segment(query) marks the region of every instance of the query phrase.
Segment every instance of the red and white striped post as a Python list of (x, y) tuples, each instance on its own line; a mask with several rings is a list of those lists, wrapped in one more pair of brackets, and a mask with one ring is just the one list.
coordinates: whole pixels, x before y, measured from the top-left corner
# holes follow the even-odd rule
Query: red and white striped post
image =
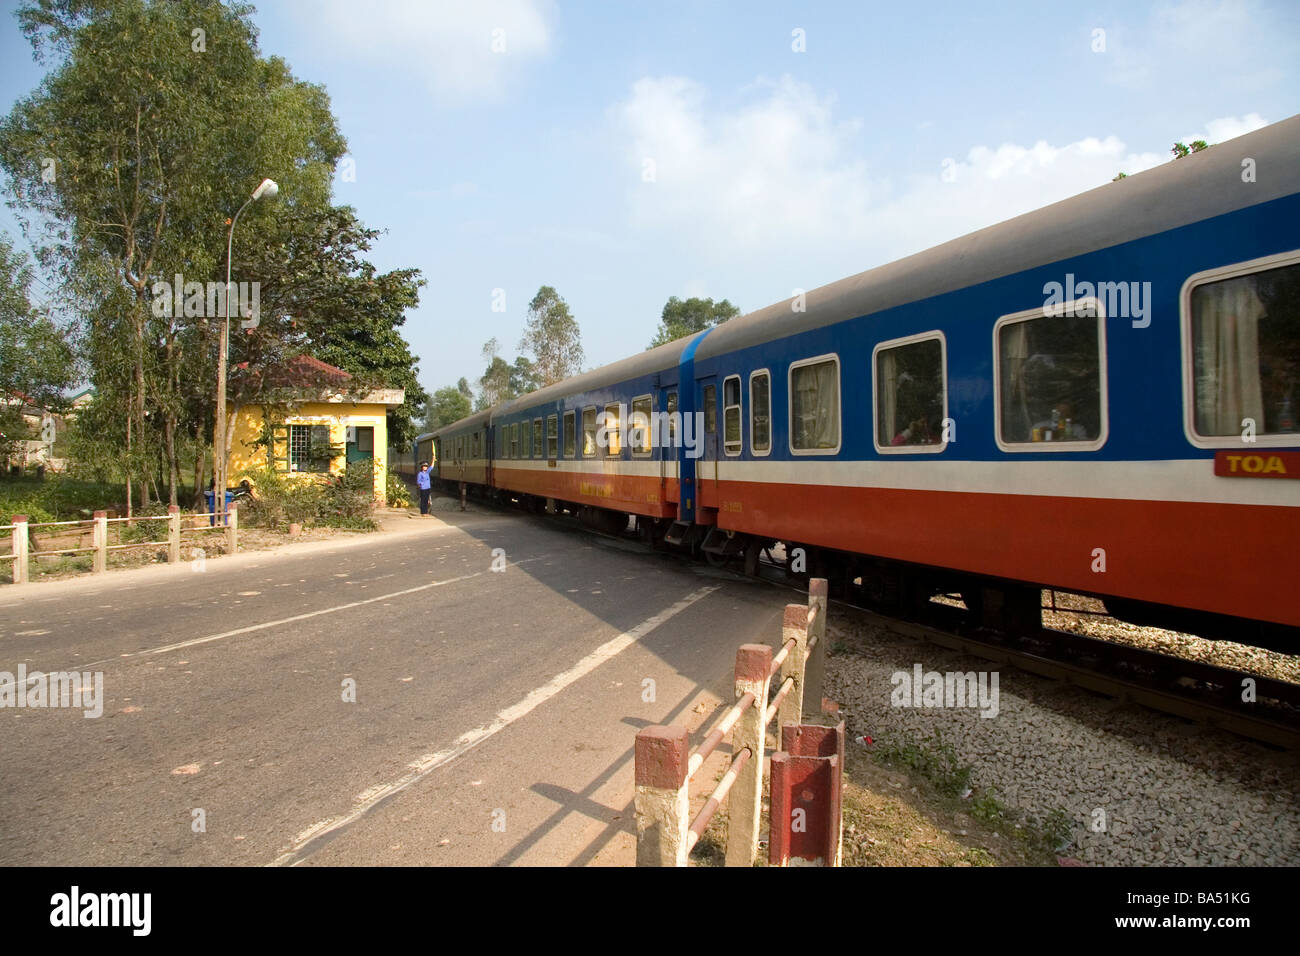
[(757, 855), (762, 804), (765, 741), (767, 721), (766, 704), (768, 697), (773, 654), (770, 646), (763, 644), (745, 644), (738, 649), (735, 667), (735, 700), (740, 701), (748, 694), (752, 694), (754, 703), (741, 714), (732, 732), (732, 761), (747, 748), (750, 753), (746, 763), (741, 766), (731, 791), (725, 866), (752, 866)]
[(13, 529), (12, 534), (12, 547), (13, 559), (12, 580), (14, 584), (23, 584), (28, 583), (28, 516), (16, 513), (12, 518)]
[(686, 867), (689, 848), (689, 737), (685, 727), (651, 726), (638, 732), (635, 742), (635, 803), (637, 834), (636, 866)]

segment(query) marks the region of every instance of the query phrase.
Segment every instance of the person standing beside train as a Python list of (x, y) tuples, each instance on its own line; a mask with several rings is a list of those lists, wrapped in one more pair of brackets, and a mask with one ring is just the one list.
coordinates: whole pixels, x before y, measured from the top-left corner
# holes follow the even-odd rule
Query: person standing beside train
[(422, 462), (419, 472), (416, 477), (416, 481), (419, 492), (420, 506), (420, 512), (422, 516), (428, 516), (430, 507), (431, 487), (431, 479), (428, 462)]

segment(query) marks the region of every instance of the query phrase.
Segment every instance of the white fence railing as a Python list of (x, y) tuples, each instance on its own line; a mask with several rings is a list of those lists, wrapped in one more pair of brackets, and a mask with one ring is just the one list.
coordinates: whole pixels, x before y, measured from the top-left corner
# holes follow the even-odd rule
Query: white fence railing
[[(93, 555), (92, 573), (104, 573), (107, 569), (108, 553), (115, 551), (166, 546), (168, 563), (180, 562), (181, 538), (183, 531), (203, 533), (218, 531), (224, 533), (226, 552), (233, 554), (237, 549), (238, 527), (238, 504), (233, 502), (228, 505), (226, 525), (216, 525), (218, 518), (213, 512), (182, 516), (177, 506), (170, 506), (167, 515), (122, 517), (109, 518), (106, 511), (96, 511), (92, 519), (52, 522), (29, 522), (26, 515), (14, 515), (9, 525), (0, 525), (0, 532), (9, 531), (11, 538), (10, 554), (0, 554), (0, 561), (12, 561), (12, 581), (15, 585), (29, 583), (32, 560), (41, 557), (89, 553)], [(109, 545), (109, 528), (113, 523), (123, 528), (145, 522), (167, 523), (167, 539), (161, 540), (122, 542), (120, 530), (117, 544)], [(37, 549), (32, 547), (36, 529), (68, 528), (70, 533), (79, 535), (82, 540), (88, 531), (91, 537), (91, 545), (66, 548)], [(193, 526), (194, 519), (208, 519), (209, 525)], [(191, 527), (184, 527), (183, 519), (190, 519)]]

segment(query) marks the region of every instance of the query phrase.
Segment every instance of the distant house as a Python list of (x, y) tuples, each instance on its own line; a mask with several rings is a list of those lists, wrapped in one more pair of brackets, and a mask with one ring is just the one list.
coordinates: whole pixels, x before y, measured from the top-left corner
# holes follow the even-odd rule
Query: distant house
[(31, 437), (14, 440), (8, 435), (3, 445), (7, 453), (0, 453), (4, 471), (34, 467), (42, 467), (51, 471), (60, 471), (64, 469), (66, 461), (53, 457), (54, 441), (45, 436), (52, 435), (56, 441), (66, 425), (64, 416), (51, 413), (33, 399), (21, 392), (12, 391), (4, 394), (0, 401), (10, 412), (16, 412)]
[[(349, 462), (366, 459), (373, 460), (375, 497), (384, 500), (387, 469), (387, 411), (404, 403), (403, 389), (359, 390), (348, 372), (304, 354), (268, 371), (252, 373), (244, 366), (235, 370), (246, 398), (233, 409), (235, 416), (227, 472), (233, 482), (253, 469), (269, 466), (285, 474), (307, 476), (341, 473)], [(336, 458), (331, 453), (338, 448), (344, 453)]]

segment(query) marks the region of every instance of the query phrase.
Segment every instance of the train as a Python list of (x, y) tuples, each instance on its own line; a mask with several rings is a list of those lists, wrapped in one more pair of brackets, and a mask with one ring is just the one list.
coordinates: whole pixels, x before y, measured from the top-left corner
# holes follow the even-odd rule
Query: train
[(1253, 132), (529, 393), (418, 437), (413, 458), (431, 461), (437, 485), (548, 512), (568, 512), (607, 532), (636, 529), (651, 545), (685, 547), (753, 570), (764, 554), (872, 605), (907, 614), (940, 593), (957, 595), (983, 625), (1014, 629), (1040, 622), (1042, 588), (1095, 596), (1119, 620), (1300, 653), (1300, 253), (1300, 115)]

